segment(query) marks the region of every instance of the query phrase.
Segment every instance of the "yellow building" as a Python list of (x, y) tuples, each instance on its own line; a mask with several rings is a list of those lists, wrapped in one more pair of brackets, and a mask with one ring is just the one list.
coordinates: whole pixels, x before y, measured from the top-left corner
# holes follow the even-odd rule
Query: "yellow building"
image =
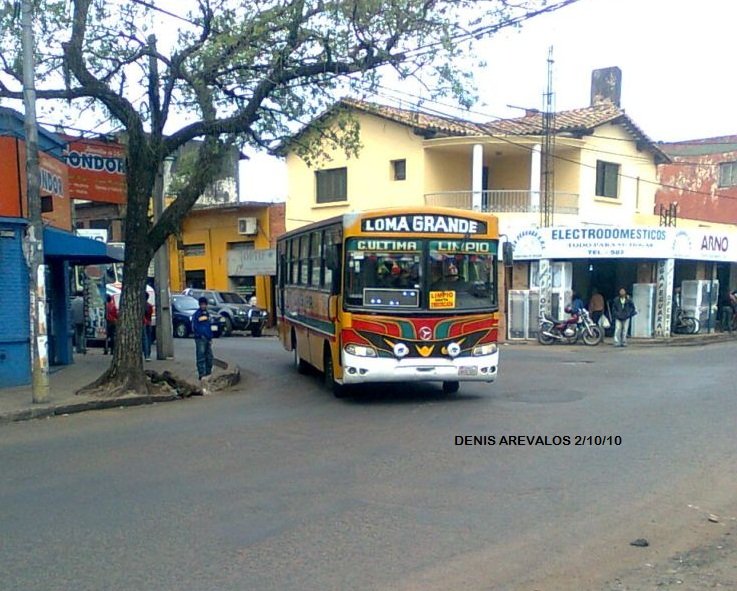
[(183, 223), (180, 234), (169, 242), (171, 269), (170, 279), (172, 292), (177, 292), (190, 287), (235, 291), (248, 298), (255, 295), (259, 305), (273, 313), (274, 307), (272, 279), (276, 269), (275, 248), (276, 239), (284, 230), (284, 204), (249, 202), (245, 203), (230, 203), (193, 208)]
[[(324, 144), (325, 159), (308, 164), (296, 151), (297, 142), (284, 147), (290, 187), (285, 210), (287, 229), (348, 212), (395, 206), (422, 205), (447, 206), (491, 212), (498, 215), (500, 230), (515, 246), (515, 267), (500, 279), (506, 290), (501, 304), (516, 308), (516, 291), (526, 298), (522, 306), (508, 311), (509, 335), (529, 337), (536, 330), (537, 302), (540, 296), (551, 314), (561, 317), (574, 291), (587, 299), (595, 288), (610, 299), (622, 286), (629, 290), (641, 285), (657, 285), (658, 328), (650, 330), (663, 334), (670, 311), (672, 286), (721, 276), (719, 292), (735, 282), (737, 254), (703, 252), (695, 246), (708, 243), (701, 234), (732, 232), (730, 227), (693, 220), (678, 220), (678, 227), (649, 232), (662, 226), (655, 204), (658, 165), (670, 160), (618, 105), (621, 74), (617, 68), (594, 72), (600, 80), (616, 79), (613, 86), (592, 89), (592, 103), (588, 107), (555, 113), (549, 125), (553, 141), (546, 141), (544, 114), (533, 110), (518, 118), (479, 123), (354, 100), (341, 101), (312, 125), (329, 126), (347, 110), (359, 125), (360, 150), (348, 157), (343, 149)], [(526, 325), (516, 333), (510, 314)]]

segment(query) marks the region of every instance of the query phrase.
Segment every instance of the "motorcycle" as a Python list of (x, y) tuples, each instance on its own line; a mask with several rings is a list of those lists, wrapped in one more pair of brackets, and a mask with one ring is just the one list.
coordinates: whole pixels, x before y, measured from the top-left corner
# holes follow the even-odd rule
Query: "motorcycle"
[[(580, 308), (575, 322), (560, 322), (547, 315), (541, 319), (538, 332), (538, 341), (544, 345), (549, 345), (555, 342), (561, 342), (565, 344), (575, 344), (580, 338), (587, 346), (595, 346), (602, 342), (604, 337), (604, 330), (593, 322), (587, 310)], [(571, 307), (566, 307), (565, 312), (572, 314)]]

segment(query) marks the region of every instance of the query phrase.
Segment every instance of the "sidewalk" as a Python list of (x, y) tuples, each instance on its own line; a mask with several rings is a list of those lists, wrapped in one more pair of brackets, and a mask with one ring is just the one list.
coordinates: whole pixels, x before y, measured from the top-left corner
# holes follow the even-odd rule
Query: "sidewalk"
[[(737, 332), (717, 332), (710, 334), (680, 335), (674, 335), (668, 338), (637, 338), (629, 337), (626, 342), (632, 346), (641, 346), (646, 347), (659, 346), (663, 347), (680, 346), (703, 346), (716, 343), (729, 342), (733, 342), (737, 343)], [(543, 346), (536, 339), (524, 340), (515, 340), (505, 340), (502, 344), (509, 345), (524, 345)], [(612, 344), (612, 337), (606, 337), (603, 344)]]
[[(75, 354), (73, 365), (52, 368), (49, 377), (49, 402), (35, 405), (32, 401), (32, 390), (31, 385), (11, 388), (0, 388), (0, 424), (4, 423), (79, 412), (88, 410), (147, 404), (175, 400), (180, 397), (174, 395), (128, 396), (107, 399), (88, 396), (77, 396), (75, 392), (93, 381), (102, 374), (109, 365), (111, 357), (102, 354), (102, 350), (90, 349), (86, 355)], [(193, 359), (171, 359), (159, 361), (154, 358), (149, 362), (145, 362), (144, 369), (150, 369), (160, 373), (168, 370), (180, 378), (193, 384), (198, 382)], [(214, 376), (218, 375), (219, 370), (215, 369)], [(229, 363), (229, 367), (238, 368), (233, 364)]]

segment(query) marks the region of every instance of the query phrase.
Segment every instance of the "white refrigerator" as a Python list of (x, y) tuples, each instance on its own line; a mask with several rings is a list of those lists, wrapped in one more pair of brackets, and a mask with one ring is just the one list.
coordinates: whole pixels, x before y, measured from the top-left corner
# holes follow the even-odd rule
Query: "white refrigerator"
[(638, 313), (631, 319), (631, 337), (649, 338), (653, 337), (656, 300), (656, 284), (652, 283), (641, 283), (633, 285), (632, 297), (635, 306)]

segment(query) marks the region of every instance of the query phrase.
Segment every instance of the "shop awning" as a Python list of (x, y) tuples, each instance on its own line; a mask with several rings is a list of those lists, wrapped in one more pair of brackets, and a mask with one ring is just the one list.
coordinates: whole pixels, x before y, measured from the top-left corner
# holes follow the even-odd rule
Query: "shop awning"
[(44, 255), (46, 259), (64, 260), (72, 264), (85, 265), (121, 262), (122, 258), (113, 252), (109, 252), (106, 243), (88, 238), (77, 236), (69, 232), (54, 228), (47, 227), (43, 229)]

